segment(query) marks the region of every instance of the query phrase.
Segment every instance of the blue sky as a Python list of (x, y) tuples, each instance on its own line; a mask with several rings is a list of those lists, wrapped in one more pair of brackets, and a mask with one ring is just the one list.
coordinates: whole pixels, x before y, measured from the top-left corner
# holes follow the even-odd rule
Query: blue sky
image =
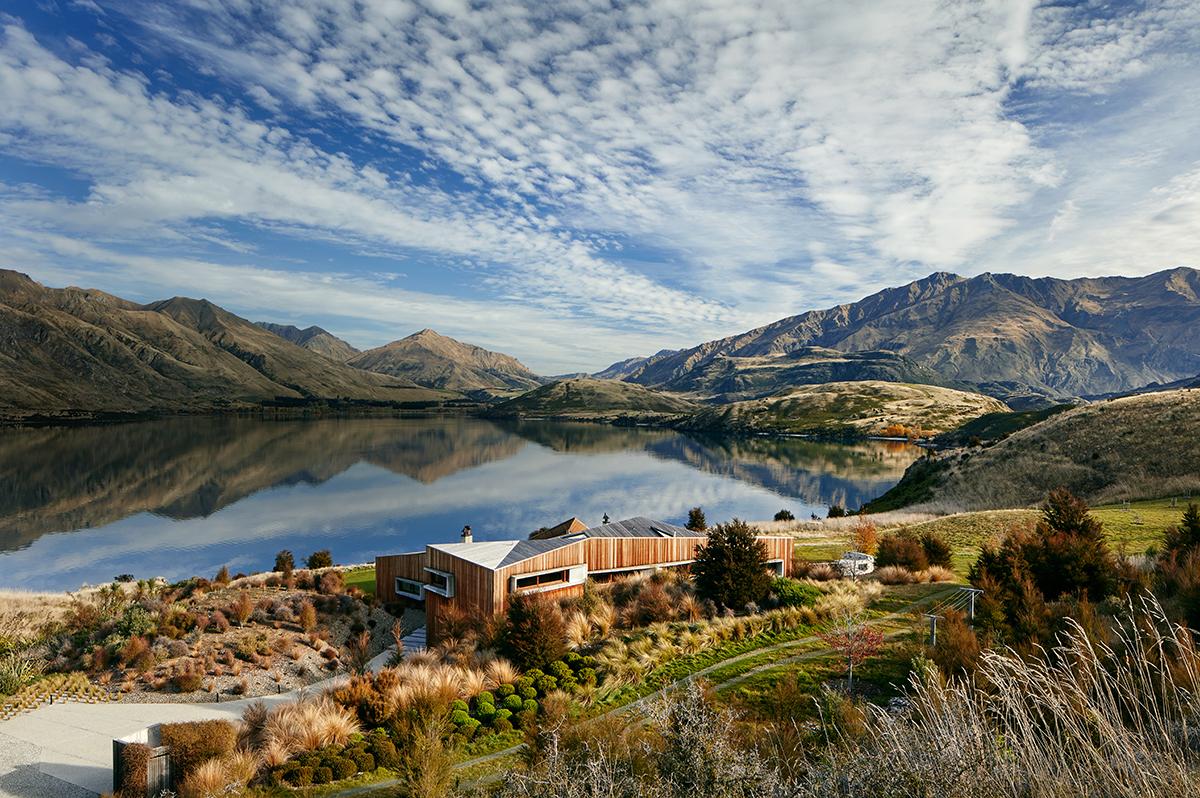
[(598, 369), (619, 358), (687, 345), (845, 301), (940, 270), (1062, 276), (1142, 274), (1200, 261), (1200, 9), (1196, 2), (1088, 3), (756, 0), (481, 2), (462, 0), (174, 0), (18, 0), (0, 9), (0, 263), (51, 285), (87, 285), (143, 301), (174, 295), (204, 296), (250, 318), (323, 326), (363, 348), (427, 327), (515, 355), (543, 373)]

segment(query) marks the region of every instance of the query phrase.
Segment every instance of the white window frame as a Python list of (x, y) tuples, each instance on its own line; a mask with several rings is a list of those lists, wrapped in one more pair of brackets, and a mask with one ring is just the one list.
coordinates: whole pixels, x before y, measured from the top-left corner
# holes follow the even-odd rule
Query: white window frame
[[(510, 576), (508, 584), (510, 593), (530, 594), (563, 589), (569, 587), (582, 585), (586, 582), (588, 571), (586, 563), (582, 563), (574, 565), (552, 568), (539, 571), (515, 574)], [(567, 580), (544, 585), (530, 587), (518, 588), (517, 583), (518, 579), (523, 579), (562, 571), (567, 571), (568, 576)]]
[[(420, 601), (424, 600), (423, 591), (425, 584), (416, 580), (402, 577), (395, 577), (395, 592), (400, 596)], [(402, 587), (402, 583), (406, 585), (416, 586), (416, 591), (411, 591)]]
[(445, 588), (432, 584), (426, 583), (424, 586), (424, 591), (430, 593), (446, 598), (453, 598), (455, 594), (455, 577), (453, 573), (428, 567), (424, 567), (424, 571), (431, 574), (444, 578), (446, 583)]

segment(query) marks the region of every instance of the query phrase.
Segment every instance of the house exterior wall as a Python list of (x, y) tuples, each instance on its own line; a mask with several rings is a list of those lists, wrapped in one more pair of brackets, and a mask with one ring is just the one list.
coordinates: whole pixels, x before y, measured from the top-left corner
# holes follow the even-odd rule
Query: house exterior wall
[(496, 613), (493, 597), (497, 572), (431, 547), (427, 551), (428, 561), (425, 567), (453, 575), (453, 597), (446, 598), (427, 589), (425, 593), (427, 637), (432, 643), (441, 639), (446, 612), (462, 613), (472, 617), (486, 618)]
[(786, 576), (791, 573), (796, 539), (784, 536), (760, 536), (759, 540), (763, 542), (768, 551), (768, 561), (782, 561), (782, 574)]
[(583, 540), (590, 573), (645, 568), (660, 564), (687, 562), (693, 560), (697, 549), (706, 542), (706, 538), (695, 537), (679, 538), (616, 538), (598, 537)]
[[(558, 569), (568, 570), (575, 566), (586, 565), (584, 541), (579, 541), (497, 570), (493, 586), (492, 603), (493, 611), (497, 613), (506, 613), (510, 594), (510, 581), (512, 577)], [(557, 599), (577, 594), (582, 594), (582, 585), (568, 585), (556, 589), (539, 591), (540, 593)]]
[(377, 556), (375, 560), (376, 568), (376, 596), (383, 602), (393, 602), (403, 598), (396, 593), (395, 582), (397, 577), (420, 582), (425, 582), (424, 568), (428, 561), (428, 556), (426, 551), (393, 555)]

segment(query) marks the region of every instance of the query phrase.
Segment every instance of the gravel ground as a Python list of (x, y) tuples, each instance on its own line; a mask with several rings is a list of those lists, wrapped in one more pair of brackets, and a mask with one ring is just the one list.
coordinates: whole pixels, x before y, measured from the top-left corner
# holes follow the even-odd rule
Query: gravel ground
[(41, 750), (36, 746), (0, 733), (0, 798), (94, 798), (95, 793), (42, 773), (36, 763), (41, 760)]

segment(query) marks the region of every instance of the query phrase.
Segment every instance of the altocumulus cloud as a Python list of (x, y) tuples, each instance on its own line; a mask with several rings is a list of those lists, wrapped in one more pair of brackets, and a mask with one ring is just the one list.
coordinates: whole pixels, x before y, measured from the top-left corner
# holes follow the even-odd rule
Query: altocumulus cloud
[(619, 356), (697, 342), (944, 268), (970, 274), (988, 269), (1059, 275), (1144, 272), (1194, 261), (1200, 232), (1195, 72), (1200, 11), (1190, 2), (1149, 2), (1130, 7), (1042, 6), (1027, 2), (598, 2), (526, 3), (195, 0), (172, 4), (98, 0), (87, 6), (53, 6), (6, 18), (0, 53), (0, 199), (7, 265), (149, 297), (174, 291), (202, 293), (239, 311), (353, 330), (365, 346), (426, 325), (514, 352), (545, 372), (596, 368)]

